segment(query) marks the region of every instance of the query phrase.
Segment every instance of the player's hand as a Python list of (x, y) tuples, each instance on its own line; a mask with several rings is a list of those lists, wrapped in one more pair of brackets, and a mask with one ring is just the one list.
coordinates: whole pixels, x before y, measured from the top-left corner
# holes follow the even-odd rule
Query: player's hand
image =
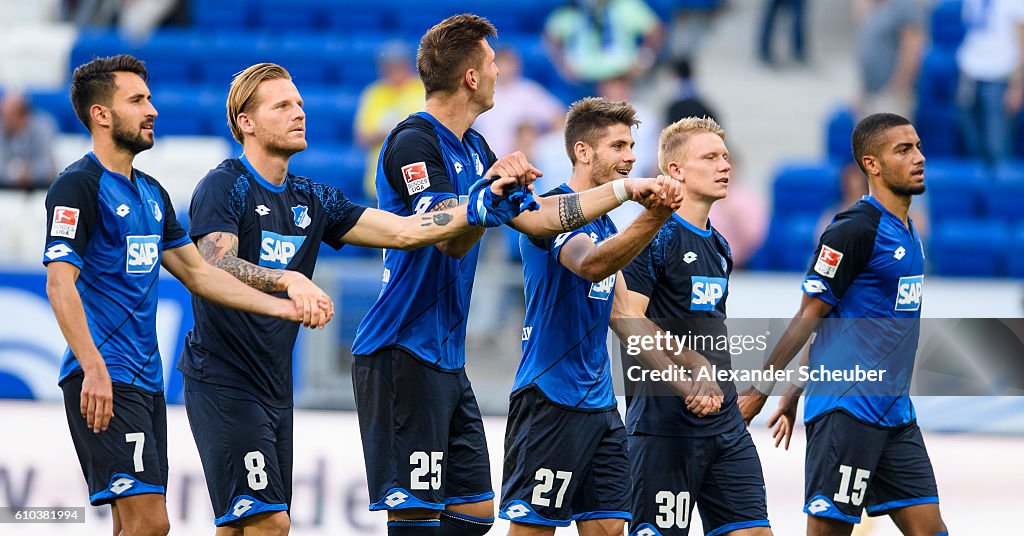
[(98, 367), (88, 370), (83, 370), (84, 376), (81, 393), (80, 412), (94, 433), (99, 433), (107, 430), (109, 423), (113, 416), (112, 383), (106, 365), (101, 363)]
[(745, 421), (748, 426), (753, 418), (760, 412), (767, 400), (767, 396), (758, 391), (754, 387), (750, 387), (738, 396), (738, 405)]
[(647, 203), (653, 204), (657, 199), (664, 196), (663, 188), (658, 179), (650, 178), (636, 178), (634, 179), (626, 179), (626, 186), (630, 195), (630, 199), (649, 207)]
[(670, 217), (673, 212), (678, 209), (682, 201), (682, 189), (679, 183), (667, 177), (659, 175), (656, 180), (662, 189), (661, 195), (651, 194), (642, 204), (651, 212), (662, 219), (666, 219)]
[(689, 395), (685, 399), (686, 406), (689, 411), (699, 418), (702, 418), (708, 415), (719, 411), (723, 402), (724, 396), (716, 381), (710, 380), (694, 380), (693, 385), (693, 389)]
[(784, 442), (785, 451), (789, 449), (790, 444), (796, 421), (796, 415), (800, 396), (803, 390), (793, 385), (789, 385), (781, 396), (779, 402), (778, 407), (768, 419), (768, 427), (774, 427), (771, 437), (775, 438), (775, 448)]
[(542, 172), (531, 164), (527, 159), (524, 153), (520, 151), (516, 151), (500, 158), (485, 172), (484, 177), (515, 177), (519, 186), (527, 186), (533, 182), (537, 177), (543, 176)]
[(305, 326), (313, 329), (322, 328), (334, 317), (334, 304), (330, 297), (304, 275), (298, 272), (287, 271), (285, 283), (288, 295), (294, 304), (300, 322)]
[[(516, 186), (517, 187), (522, 185), (524, 181), (519, 177), (503, 177), (491, 182), (490, 187), (491, 192), (496, 196), (501, 197), (505, 196), (505, 188)], [(532, 192), (534, 190), (533, 179), (530, 179), (525, 185), (526, 191)]]

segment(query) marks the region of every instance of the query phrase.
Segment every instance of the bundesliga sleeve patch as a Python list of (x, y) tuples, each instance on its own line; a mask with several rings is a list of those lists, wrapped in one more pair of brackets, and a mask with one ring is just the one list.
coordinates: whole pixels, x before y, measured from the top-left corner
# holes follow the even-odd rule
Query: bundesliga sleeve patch
[(843, 253), (833, 249), (823, 244), (813, 270), (823, 276), (829, 278), (833, 278), (843, 257)]
[(425, 162), (419, 162), (406, 165), (401, 168), (403, 176), (409, 195), (414, 195), (426, 190), (430, 185), (429, 176)]
[(57, 206), (54, 210), (52, 223), (50, 233), (52, 237), (61, 237), (74, 239), (76, 235), (80, 212), (79, 208), (74, 208), (61, 206)]

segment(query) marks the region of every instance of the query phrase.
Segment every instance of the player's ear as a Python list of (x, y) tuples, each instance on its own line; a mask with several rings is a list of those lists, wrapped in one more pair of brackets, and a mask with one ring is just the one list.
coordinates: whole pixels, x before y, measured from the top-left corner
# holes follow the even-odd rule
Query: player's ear
[(477, 71), (474, 69), (468, 69), (464, 75), (464, 82), (470, 90), (476, 90), (479, 84)]
[(255, 129), (253, 121), (249, 114), (245, 112), (242, 112), (237, 115), (236, 120), (240, 131), (244, 132), (242, 133), (254, 134)]
[(881, 166), (879, 161), (877, 157), (872, 155), (863, 155), (861, 161), (864, 168), (867, 172), (869, 176), (881, 175)]
[(89, 109), (89, 115), (91, 119), (91, 123), (95, 125), (107, 127), (111, 125), (112, 121), (112, 117), (110, 109), (100, 104), (92, 104)]
[(577, 141), (573, 146), (573, 150), (576, 158), (576, 162), (586, 164), (590, 164), (591, 156), (591, 149), (589, 145), (583, 141)]
[(673, 179), (685, 184), (685, 179), (683, 173), (683, 168), (678, 162), (674, 161), (670, 161), (667, 165), (667, 171), (669, 176)]

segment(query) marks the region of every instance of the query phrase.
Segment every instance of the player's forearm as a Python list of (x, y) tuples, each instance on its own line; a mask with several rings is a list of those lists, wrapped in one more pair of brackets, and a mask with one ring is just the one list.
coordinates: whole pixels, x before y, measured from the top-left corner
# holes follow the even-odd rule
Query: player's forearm
[(583, 260), (581, 267), (584, 277), (593, 282), (601, 281), (624, 268), (642, 251), (658, 232), (667, 218), (650, 211), (645, 211), (621, 233), (603, 242), (591, 251)]
[(533, 237), (544, 238), (579, 228), (611, 211), (622, 204), (613, 189), (613, 185), (609, 183), (580, 193), (567, 194), (539, 199), (540, 210), (522, 213), (512, 221), (516, 229)]
[(253, 264), (237, 257), (228, 255), (216, 262), (211, 264), (229, 274), (242, 283), (259, 291), (268, 293), (283, 292), (287, 291), (287, 282), (290, 271), (268, 268)]
[[(470, 251), (483, 236), (485, 229), (481, 227), (469, 226), (467, 221), (467, 226), (463, 227), (450, 238), (435, 244), (438, 249), (447, 256), (454, 258), (462, 258)], [(432, 216), (436, 214), (448, 213), (447, 211), (458, 206), (458, 201), (454, 197), (441, 202), (434, 206), (432, 210), (427, 214)], [(462, 217), (466, 217), (464, 211)]]
[(193, 271), (190, 277), (179, 278), (186, 285), (190, 292), (219, 305), (246, 312), (279, 318), (283, 317), (285, 308), (289, 303), (285, 300), (276, 298), (243, 283), (234, 275), (204, 263), (202, 267)]
[(466, 211), (456, 207), (456, 208), (420, 215), (409, 216), (402, 219), (402, 224), (396, 236), (398, 249), (410, 250), (436, 243), (447, 241), (452, 248), (464, 247), (463, 240), (468, 244), (467, 253), (479, 238), (475, 233), (481, 233), (484, 229), (470, 225)]
[[(628, 318), (619, 316), (612, 318), (610, 326), (620, 340), (625, 343), (627, 353), (638, 361), (643, 370), (669, 370), (681, 367), (689, 372), (708, 364), (707, 360), (699, 354), (688, 349), (677, 355), (673, 355), (664, 350), (648, 349), (637, 341), (648, 340), (655, 340), (659, 331), (659, 327), (647, 318)], [(673, 381), (660, 381), (680, 397), (686, 398), (691, 393), (691, 383), (674, 379)], [(627, 370), (627, 378), (640, 376)]]
[(62, 333), (78, 363), (87, 374), (98, 368), (105, 367), (105, 363), (91, 335), (81, 298), (73, 281), (69, 282), (57, 281), (48, 277), (46, 288), (47, 295)]
[(815, 316), (806, 316), (802, 309), (791, 321), (765, 363), (763, 368), (768, 369), (773, 367), (777, 370), (785, 368), (805, 345), (822, 318)]

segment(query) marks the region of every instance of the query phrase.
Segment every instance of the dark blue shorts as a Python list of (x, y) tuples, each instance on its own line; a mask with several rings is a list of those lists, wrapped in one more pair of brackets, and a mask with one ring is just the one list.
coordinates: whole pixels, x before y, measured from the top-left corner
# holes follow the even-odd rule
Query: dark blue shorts
[(534, 387), (515, 394), (511, 401), (505, 440), (505, 454), (500, 517), (518, 523), (561, 527), (568, 526), (571, 521), (611, 518), (629, 520), (630, 487), (625, 428), (616, 408), (595, 411), (577, 410), (553, 403)]
[(94, 506), (111, 503), (118, 498), (148, 493), (165, 494), (168, 475), (166, 406), (163, 393), (153, 393), (123, 383), (113, 382), (113, 416), (106, 431), (96, 434), (88, 426), (80, 410), (83, 374), (76, 374), (67, 378), (61, 385), (71, 435), (88, 486), (90, 503)]
[(865, 507), (869, 516), (883, 515), (894, 509), (921, 504), (938, 503), (937, 487), (931, 463), (919, 427), (915, 421), (896, 428), (885, 428), (867, 424), (841, 411), (832, 411), (807, 424), (807, 447), (805, 467), (805, 503), (804, 512), (810, 515), (835, 519), (857, 524)]
[(635, 536), (686, 536), (689, 531), (692, 509), (695, 503), (699, 509), (706, 536), (716, 536), (740, 529), (770, 525), (767, 516), (766, 493), (762, 469), (756, 448), (741, 418), (737, 418), (735, 426), (721, 435), (702, 437), (673, 437), (635, 434), (628, 437), (633, 485), (633, 518), (630, 535)]
[(481, 414), (465, 370), (449, 371), (433, 367), (399, 347), (378, 351), (374, 356), (355, 356), (352, 374), (365, 463), (371, 510), (392, 510), (412, 508), (443, 510), (446, 505), (470, 503), (493, 499), (487, 444)]
[(200, 455), (217, 526), (231, 525), (255, 514), (289, 510), (292, 491), (293, 441), (293, 407), (271, 407), (257, 396), (246, 391), (199, 381), (186, 376), (184, 380), (184, 401), (191, 429)]

